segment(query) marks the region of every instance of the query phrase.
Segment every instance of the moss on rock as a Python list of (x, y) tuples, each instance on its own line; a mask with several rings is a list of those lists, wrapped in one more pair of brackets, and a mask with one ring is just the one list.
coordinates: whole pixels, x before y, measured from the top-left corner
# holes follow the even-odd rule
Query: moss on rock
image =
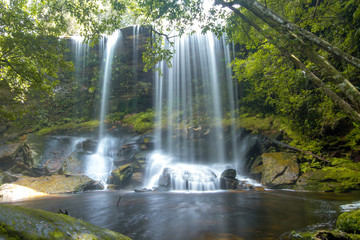
[(349, 233), (356, 234), (360, 234), (360, 209), (352, 211), (343, 213), (339, 216), (339, 217), (336, 223), (337, 228), (338, 228), (342, 231)]
[(261, 183), (266, 186), (274, 187), (275, 186), (282, 186), (292, 184), (298, 179), (300, 171), (299, 166), (297, 162), (297, 156), (293, 154), (280, 152), (276, 152), (274, 153), (266, 153), (262, 154), (262, 163), (263, 161), (262, 176)]
[(295, 189), (298, 190), (314, 191), (333, 192), (345, 192), (360, 191), (360, 176), (359, 172), (360, 168), (360, 163), (344, 163), (337, 166), (327, 167), (320, 170), (312, 171), (307, 172), (301, 175), (297, 182)]
[(66, 215), (53, 213), (40, 210), (35, 210), (18, 206), (0, 205), (0, 238), (9, 239), (23, 239), (27, 240), (38, 239), (111, 239), (131, 239), (121, 234), (107, 229), (101, 228)]

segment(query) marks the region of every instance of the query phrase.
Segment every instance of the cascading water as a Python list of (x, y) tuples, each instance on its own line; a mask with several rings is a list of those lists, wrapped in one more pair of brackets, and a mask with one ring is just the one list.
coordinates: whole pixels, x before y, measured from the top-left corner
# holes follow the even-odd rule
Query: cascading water
[[(224, 39), (219, 40), (209, 33), (205, 35), (197, 34), (176, 39), (174, 43), (175, 53), (172, 62), (172, 68), (167, 68), (165, 61), (159, 64), (162, 74), (156, 73), (155, 80), (155, 93), (154, 106), (156, 113), (156, 126), (155, 133), (156, 151), (149, 159), (146, 186), (150, 188), (157, 185), (168, 184), (172, 190), (213, 190), (219, 188), (218, 178), (223, 170), (229, 168), (240, 167), (238, 163), (241, 157), (240, 148), (237, 138), (238, 134), (235, 123), (236, 96), (236, 86), (233, 81), (230, 67), (230, 50)], [(228, 124), (224, 124), (222, 119), (228, 119)]]
[(82, 93), (83, 91), (86, 87), (84, 86), (86, 81), (86, 67), (85, 67), (87, 63), (89, 51), (89, 44), (85, 43), (84, 41), (84, 37), (78, 36), (72, 36), (70, 41), (71, 45), (72, 53), (72, 58), (74, 65), (75, 73), (74, 71), (74, 76), (77, 89), (77, 100), (79, 104), (75, 104), (74, 107), (74, 116), (78, 117), (82, 117), (83, 114), (82, 103), (86, 101)]
[(98, 137), (99, 141), (96, 153), (91, 155), (87, 157), (87, 160), (85, 172), (86, 175), (93, 179), (102, 181), (105, 184), (110, 174), (114, 167), (113, 164), (113, 158), (116, 153), (114, 150), (116, 145), (116, 139), (112, 137), (105, 135), (105, 128), (106, 126), (105, 119), (108, 109), (108, 100), (110, 87), (112, 67), (112, 63), (114, 56), (114, 50), (118, 42), (121, 37), (121, 31), (117, 31), (107, 38), (107, 39), (103, 65), (103, 77), (101, 98), (99, 130)]

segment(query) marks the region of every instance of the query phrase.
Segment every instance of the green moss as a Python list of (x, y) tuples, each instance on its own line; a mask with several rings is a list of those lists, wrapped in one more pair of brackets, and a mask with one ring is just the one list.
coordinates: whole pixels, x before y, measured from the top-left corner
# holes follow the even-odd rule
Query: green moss
[(335, 191), (340, 192), (346, 192), (351, 191), (360, 190), (360, 176), (359, 172), (360, 168), (360, 163), (347, 163), (334, 167), (327, 167), (322, 169), (328, 173), (324, 176), (324, 181), (335, 181), (341, 184), (340, 185)]
[(309, 171), (303, 174), (302, 175), (297, 182), (296, 189), (299, 190), (316, 191), (320, 191), (329, 192), (327, 191), (336, 192), (345, 192), (360, 191), (360, 176), (359, 172), (360, 168), (360, 163), (351, 163), (343, 163), (336, 166), (326, 167), (319, 170)]
[(46, 127), (37, 132), (38, 135), (46, 135), (62, 131), (67, 131), (80, 130), (91, 129), (99, 126), (99, 121), (97, 120), (93, 120), (91, 121), (83, 122), (79, 123), (73, 122), (69, 122), (64, 124), (52, 126), (50, 127)]
[(30, 209), (18, 206), (14, 206), (0, 205), (0, 237), (4, 237), (7, 239), (45, 239), (68, 239), (70, 235), (74, 239), (129, 239), (121, 234), (95, 226), (85, 222), (66, 215), (37, 210)]
[(124, 186), (130, 180), (133, 173), (133, 167), (131, 163), (123, 165), (122, 166), (116, 169), (111, 173), (113, 181), (114, 184), (118, 186)]
[(337, 228), (338, 228), (342, 231), (349, 233), (358, 234), (360, 233), (360, 210), (353, 210), (355, 211), (346, 212), (340, 215), (336, 223)]
[(290, 235), (290, 239), (297, 240), (310, 240), (314, 239), (314, 234), (316, 233), (312, 232), (292, 232)]
[(146, 133), (151, 132), (154, 128), (154, 118), (155, 116), (153, 110), (150, 109), (145, 112), (143, 112), (135, 114), (125, 116), (122, 122), (132, 127), (136, 132), (141, 133)]
[(252, 116), (244, 115), (242, 116), (241, 116), (239, 121), (236, 121), (239, 123), (239, 127), (245, 128), (252, 131), (254, 133), (260, 133), (272, 131), (273, 127), (277, 127), (277, 125), (274, 125), (274, 118), (270, 117), (264, 118), (262, 118), (258, 116)]

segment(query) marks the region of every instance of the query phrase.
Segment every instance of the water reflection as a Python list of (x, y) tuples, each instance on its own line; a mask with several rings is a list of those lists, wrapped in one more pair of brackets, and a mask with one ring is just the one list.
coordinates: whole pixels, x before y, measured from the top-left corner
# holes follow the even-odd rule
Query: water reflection
[[(137, 193), (104, 191), (70, 195), (63, 197), (57, 197), (18, 202), (11, 202), (14, 204), (56, 212), (60, 209), (67, 209), (71, 216), (83, 219), (93, 224), (123, 233), (136, 240), (149, 239), (166, 240), (170, 239), (177, 240), (192, 239), (196, 240), (207, 239), (244, 239), (248, 240), (255, 239), (277, 239), (285, 233), (294, 230), (308, 229), (319, 227), (334, 227), (334, 220), (340, 212), (339, 206), (359, 199), (359, 194), (306, 193), (278, 191), (264, 192), (230, 192), (192, 193), (183, 192), (155, 193)], [(120, 196), (122, 198), (117, 206)]]

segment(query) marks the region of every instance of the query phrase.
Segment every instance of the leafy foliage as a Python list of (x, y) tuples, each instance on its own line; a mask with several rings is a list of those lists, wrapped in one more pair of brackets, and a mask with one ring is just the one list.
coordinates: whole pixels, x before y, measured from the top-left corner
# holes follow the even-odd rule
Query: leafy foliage
[(0, 1), (0, 83), (3, 95), (0, 108), (0, 122), (19, 117), (27, 110), (25, 102), (31, 93), (36, 92), (38, 97), (42, 97), (54, 94), (53, 88), (57, 85), (59, 77), (58, 73), (72, 70), (72, 64), (64, 59), (65, 48), (64, 39), (59, 39), (60, 36), (69, 32), (74, 31), (74, 28), (88, 38), (98, 39), (101, 33), (114, 30), (121, 25), (121, 15), (125, 9), (124, 3), (117, 6), (117, 11), (107, 11), (106, 5), (101, 5), (100, 1), (73, 1), (67, 0), (63, 1), (41, 0), (36, 1)]
[(153, 110), (149, 109), (148, 111), (130, 115), (125, 116), (122, 122), (128, 125), (133, 128), (136, 132), (141, 133), (146, 133), (153, 130), (154, 128), (154, 118), (155, 116)]

